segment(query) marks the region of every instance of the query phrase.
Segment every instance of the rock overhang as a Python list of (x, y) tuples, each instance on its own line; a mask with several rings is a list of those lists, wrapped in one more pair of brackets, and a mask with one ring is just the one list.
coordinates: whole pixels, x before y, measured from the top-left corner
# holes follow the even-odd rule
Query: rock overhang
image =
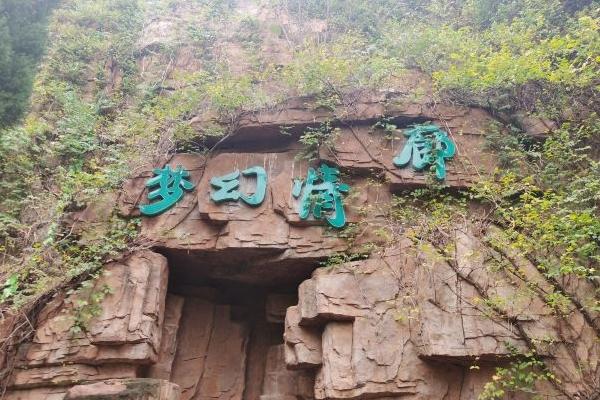
[[(199, 347), (194, 350), (210, 359), (207, 380), (234, 385), (238, 395), (243, 389), (241, 377), (263, 371), (266, 392), (280, 390), (269, 384), (273, 378), (286, 380), (289, 391), (320, 399), (354, 399), (402, 396), (409, 398), (443, 398), (463, 391), (455, 385), (461, 380), (477, 393), (496, 366), (505, 364), (512, 355), (505, 342), (526, 351), (523, 332), (536, 336), (545, 325), (555, 327), (547, 314), (519, 320), (524, 330), (517, 332), (508, 324), (494, 321), (462, 297), (478, 297), (479, 282), (460, 277), (463, 272), (487, 285), (490, 279), (480, 273), (487, 268), (485, 263), (468, 255), (480, 252), (478, 239), (469, 234), (454, 238), (461, 253), (459, 266), (454, 266), (435, 251), (419, 249), (405, 237), (391, 241), (368, 232), (386, 225), (392, 196), (430, 185), (428, 172), (396, 168), (391, 160), (407, 141), (400, 131), (412, 124), (430, 121), (445, 129), (458, 146), (457, 156), (448, 163), (448, 175), (444, 183), (447, 191), (461, 191), (492, 175), (497, 161), (485, 148), (485, 127), (494, 121), (484, 110), (439, 106), (435, 114), (425, 105), (396, 105), (398, 109), (388, 115), (399, 130), (384, 133), (371, 127), (383, 114), (365, 114), (331, 122), (338, 130), (332, 141), (311, 161), (300, 158), (303, 148), (296, 142), (305, 128), (318, 126), (328, 118), (307, 119), (311, 110), (299, 106), (291, 123), (285, 124), (288, 135), (279, 132), (283, 120), (265, 114), (244, 125), (209, 154), (175, 154), (139, 172), (124, 184), (116, 205), (123, 216), (139, 216), (139, 205), (148, 202), (145, 183), (152, 175), (152, 168), (168, 166), (185, 168), (195, 189), (158, 217), (142, 217), (141, 236), (158, 254), (152, 255), (169, 268), (161, 271), (159, 310), (135, 315), (149, 326), (163, 325), (160, 346), (151, 334), (138, 338), (78, 344), (80, 350), (66, 354), (74, 364), (61, 373), (56, 361), (65, 356), (64, 343), (51, 348), (46, 342), (22, 349), (33, 354), (23, 367), (12, 387), (24, 393), (43, 392), (48, 386), (66, 388), (80, 382), (155, 378), (168, 379), (182, 386), (184, 398), (190, 393), (209, 393), (211, 384), (188, 371), (204, 371), (204, 364), (188, 368), (188, 359), (177, 351), (177, 343)], [(322, 163), (341, 170), (340, 180), (352, 187), (344, 202), (347, 221), (356, 230), (349, 241), (348, 232), (330, 228), (321, 220), (299, 218), (298, 200), (292, 195), (294, 181)], [(215, 203), (211, 198), (211, 178), (255, 166), (263, 168), (268, 178), (264, 201), (255, 207), (238, 202)], [(273, 294), (291, 297), (279, 311), (258, 313), (271, 315), (268, 330), (248, 312), (250, 304), (264, 306)], [(331, 256), (352, 252), (364, 244), (378, 244), (381, 250), (360, 261), (336, 263), (325, 268), (317, 268)], [(216, 328), (218, 345), (215, 349), (199, 348), (214, 334), (205, 332), (201, 341), (194, 341), (199, 332), (206, 331), (207, 324)], [(516, 289), (509, 284), (488, 288), (490, 294), (515, 298)], [(232, 374), (218, 373), (220, 353), (226, 354)], [(91, 225), (95, 214), (90, 208), (77, 223)], [(256, 180), (240, 181), (240, 192), (252, 191)], [(267, 334), (272, 342), (259, 344), (252, 342), (259, 334)], [(545, 304), (537, 302), (518, 308), (542, 310)], [(264, 355), (262, 368), (253, 364), (257, 351)], [(153, 293), (138, 281), (137, 292)], [(230, 351), (228, 341), (242, 350)], [(284, 324), (281, 310), (288, 306)], [(56, 390), (59, 399), (67, 390)], [(478, 370), (467, 369), (476, 363)]]
[[(348, 250), (347, 243), (320, 221), (298, 219), (298, 202), (291, 194), (293, 179), (306, 175), (307, 168), (324, 162), (341, 170), (343, 178), (352, 188), (351, 194), (345, 198), (348, 223), (357, 223), (365, 219), (380, 220), (386, 213), (377, 207), (388, 203), (392, 195), (427, 186), (430, 180), (427, 171), (414, 171), (410, 168), (398, 169), (391, 161), (407, 140), (400, 131), (412, 124), (428, 121), (435, 123), (448, 132), (459, 148), (456, 157), (448, 163), (448, 173), (444, 184), (450, 190), (464, 190), (492, 172), (497, 163), (492, 154), (485, 150), (486, 129), (494, 119), (481, 109), (435, 105), (425, 102), (410, 102), (394, 93), (367, 94), (342, 113), (314, 108), (315, 98), (294, 98), (276, 108), (243, 114), (236, 124), (236, 129), (214, 148), (209, 157), (199, 154), (174, 154), (161, 165), (181, 165), (189, 171), (196, 190), (163, 215), (151, 218), (143, 217), (142, 235), (153, 243), (164, 254), (175, 259), (186, 270), (185, 277), (195, 268), (205, 268), (208, 276), (255, 281), (255, 271), (267, 272), (265, 279), (270, 284), (286, 274), (281, 271), (291, 267), (290, 276), (303, 276), (328, 256)], [(264, 202), (258, 208), (235, 202), (217, 204), (210, 200), (211, 178), (253, 166), (260, 166), (267, 172), (268, 186)], [(331, 142), (319, 152), (320, 161), (309, 161), (299, 157), (303, 150), (297, 139), (307, 127), (314, 127), (329, 120), (337, 130)], [(137, 207), (146, 200), (144, 182), (151, 177), (151, 165), (125, 184), (119, 202), (121, 214), (138, 215)], [(373, 128), (373, 124), (385, 115), (399, 129), (385, 133)], [(253, 181), (241, 180), (240, 191), (252, 190)], [(201, 117), (195, 117), (191, 125), (200, 131)]]

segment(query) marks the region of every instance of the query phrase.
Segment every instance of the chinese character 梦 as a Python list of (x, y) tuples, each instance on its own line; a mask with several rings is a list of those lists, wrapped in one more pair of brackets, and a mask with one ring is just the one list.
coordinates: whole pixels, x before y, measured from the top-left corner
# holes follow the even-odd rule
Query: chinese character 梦
[(159, 187), (149, 192), (147, 196), (149, 200), (153, 200), (160, 199), (160, 200), (150, 204), (143, 205), (139, 206), (141, 214), (148, 216), (156, 216), (166, 211), (178, 202), (184, 196), (184, 190), (192, 190), (195, 186), (186, 178), (189, 178), (189, 172), (179, 166), (173, 171), (168, 164), (163, 168), (158, 168), (153, 170), (155, 176), (146, 182), (146, 187), (150, 188)]

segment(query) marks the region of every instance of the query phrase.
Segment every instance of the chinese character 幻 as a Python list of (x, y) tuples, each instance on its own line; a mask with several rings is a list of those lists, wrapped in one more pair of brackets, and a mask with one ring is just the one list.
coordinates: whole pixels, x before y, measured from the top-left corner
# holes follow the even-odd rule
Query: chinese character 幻
[(267, 184), (267, 175), (263, 167), (255, 166), (241, 172), (241, 176), (248, 177), (254, 175), (256, 178), (256, 186), (254, 192), (248, 195), (239, 192), (240, 180), (240, 171), (238, 170), (220, 177), (214, 177), (210, 179), (211, 186), (217, 190), (211, 191), (211, 198), (214, 202), (219, 203), (227, 201), (237, 201), (240, 199), (247, 204), (251, 206), (258, 206), (263, 202), (265, 197)]

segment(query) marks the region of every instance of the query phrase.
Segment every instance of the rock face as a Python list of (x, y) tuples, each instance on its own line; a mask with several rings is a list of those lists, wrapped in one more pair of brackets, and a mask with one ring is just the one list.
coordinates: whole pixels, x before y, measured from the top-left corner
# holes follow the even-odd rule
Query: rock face
[(298, 371), (281, 368), (285, 365), (284, 356), (284, 345), (273, 346), (268, 350), (262, 394), (259, 400), (293, 400), (297, 399), (304, 400), (314, 399), (313, 389), (314, 385), (314, 378), (311, 374), (304, 371)]
[[(313, 19), (296, 24), (281, 10), (261, 8), (256, 1), (242, 0), (236, 2), (166, 1), (158, 8), (151, 5), (134, 53), (145, 98), (140, 102), (118, 97), (131, 113), (186, 87), (182, 118), (149, 124), (148, 128), (198, 133), (198, 139), (216, 147), (203, 154), (164, 151), (172, 137), (166, 133), (153, 153), (158, 161), (135, 170), (119, 191), (105, 194), (83, 211), (71, 214), (72, 234), (83, 243), (102, 242), (114, 209), (123, 217), (140, 217), (140, 205), (149, 204), (147, 183), (156, 168), (182, 166), (195, 188), (162, 215), (143, 217), (139, 243), (148, 245), (104, 266), (102, 275), (89, 286), (55, 296), (41, 309), (31, 341), (21, 344), (14, 359), (0, 353), (0, 368), (14, 366), (0, 400), (373, 400), (476, 400), (487, 383), (501, 379), (495, 368), (510, 366), (520, 353), (535, 354), (555, 380), (526, 383), (526, 391), (507, 391), (503, 400), (600, 400), (600, 313), (597, 306), (583, 307), (582, 297), (597, 298), (598, 283), (569, 276), (552, 283), (529, 262), (502, 245), (501, 229), (460, 222), (440, 238), (420, 238), (414, 226), (396, 226), (393, 214), (415, 190), (430, 187), (434, 171), (395, 167), (393, 159), (408, 142), (402, 130), (428, 121), (439, 126), (456, 145), (456, 156), (447, 162), (446, 191), (450, 196), (492, 175), (498, 162), (485, 146), (489, 129), (499, 119), (520, 127), (537, 141), (555, 127), (552, 122), (525, 115), (491, 115), (483, 109), (441, 103), (433, 96), (432, 81), (417, 71), (391, 78), (385, 90), (358, 89), (342, 93), (338, 104), (323, 107), (322, 99), (274, 90), (280, 103), (225, 118), (204, 100), (195, 105), (194, 90), (212, 75), (205, 72), (224, 62), (235, 91), (237, 78), (252, 64), (288, 64), (304, 29), (321, 41), (326, 22)], [(346, 229), (335, 229), (313, 215), (301, 219), (299, 200), (293, 194), (294, 182), (322, 164), (340, 169), (340, 182), (351, 186), (343, 198)], [(213, 202), (211, 179), (256, 166), (264, 169), (268, 179), (263, 203), (251, 206), (241, 201)], [(233, 18), (245, 23), (261, 20), (263, 29), (286, 31), (265, 37), (244, 52), (235, 40), (236, 32), (212, 42), (213, 31), (197, 29), (193, 14), (211, 14), (211, 30), (223, 29), (223, 19), (209, 10), (221, 4), (237, 3)], [(88, 86), (116, 92), (126, 77), (116, 58), (106, 65), (106, 77), (89, 76)], [(10, 341), (17, 315), (0, 315), (0, 350)], [(308, 128), (335, 128), (309, 149), (298, 140)], [(256, 189), (256, 178), (240, 179), (239, 192), (250, 196)], [(549, 297), (559, 294), (566, 299), (559, 314), (551, 307)], [(203, 135), (228, 128), (223, 139)], [(184, 42), (184, 30), (195, 35), (194, 44)], [(384, 120), (397, 127), (385, 130), (375, 127)], [(469, 213), (477, 214), (482, 206), (471, 201)], [(105, 119), (119, 120), (130, 116), (108, 113)], [(212, 46), (210, 62), (199, 54)], [(508, 260), (513, 268), (498, 268)], [(112, 140), (113, 131), (101, 140)]]
[[(180, 165), (190, 172), (190, 179), (196, 186), (196, 195), (189, 195), (164, 214), (144, 221), (142, 233), (177, 264), (201, 263), (204, 268), (188, 268), (182, 275), (191, 278), (200, 274), (215, 278), (265, 285), (274, 284), (295, 284), (313, 270), (316, 262), (330, 255), (348, 249), (347, 242), (330, 230), (323, 229), (321, 221), (299, 219), (298, 200), (292, 196), (293, 179), (305, 177), (310, 163), (300, 157), (296, 134), (285, 136), (273, 130), (289, 118), (286, 126), (302, 127), (315, 124), (314, 112), (308, 104), (296, 105), (297, 109), (276, 113), (267, 112), (248, 116), (240, 122), (238, 129), (228, 142), (230, 147), (216, 153), (208, 161), (199, 155), (177, 154), (166, 162), (173, 167)], [(346, 216), (349, 224), (382, 217), (382, 209), (388, 206), (392, 194), (417, 187), (424, 187), (431, 178), (427, 172), (416, 172), (410, 167), (399, 169), (392, 164), (392, 158), (406, 145), (406, 139), (398, 130), (391, 138), (371, 128), (372, 122), (388, 110), (372, 106), (385, 97), (355, 106), (360, 108), (342, 125), (333, 143), (320, 153), (322, 161), (341, 168), (354, 192), (346, 200)], [(448, 126), (459, 152), (454, 160), (448, 162), (448, 185), (457, 189), (469, 186), (482, 173), (491, 172), (495, 166), (493, 157), (484, 151), (484, 126), (493, 120), (482, 111), (465, 108), (445, 109), (447, 115), (420, 107), (397, 113), (397, 118), (407, 124), (430, 118), (440, 126)], [(210, 179), (253, 166), (263, 167), (269, 177), (265, 201), (257, 207), (250, 207), (242, 202), (213, 203), (210, 197), (211, 188)], [(146, 201), (144, 183), (151, 175), (152, 165), (126, 184), (119, 200), (119, 208), (124, 215), (138, 215), (137, 205)], [(241, 179), (240, 193), (248, 193), (253, 190), (253, 181)], [(385, 181), (387, 185), (373, 185), (372, 179)], [(265, 144), (258, 149), (254, 149), (256, 141)], [(261, 226), (269, 226), (268, 230), (256, 228)]]
[[(369, 127), (378, 113), (397, 112), (391, 115), (404, 124), (430, 118), (448, 130), (459, 147), (456, 158), (448, 162), (448, 185), (455, 189), (465, 188), (493, 169), (495, 159), (484, 151), (485, 124), (491, 120), (483, 111), (448, 107), (435, 114), (424, 105), (387, 102), (384, 108), (376, 99), (362, 103), (339, 127), (338, 136), (320, 153), (321, 161), (342, 170), (341, 181), (351, 186), (344, 208), (349, 228), (337, 232), (313, 217), (300, 219), (298, 201), (292, 194), (294, 178), (305, 177), (309, 167), (319, 166), (300, 158), (297, 136), (283, 137), (274, 128), (285, 121), (300, 129), (320, 119), (300, 101), (281, 111), (247, 115), (227, 146), (208, 157), (176, 153), (167, 164), (186, 168), (196, 188), (162, 216), (144, 217), (141, 234), (154, 249), (138, 251), (119, 261), (108, 263), (90, 290), (56, 296), (41, 312), (33, 339), (20, 347), (6, 397), (10, 399), (81, 399), (264, 400), (361, 399), (476, 400), (498, 366), (507, 366), (515, 352), (535, 351), (558, 381), (536, 383), (535, 390), (546, 399), (589, 399), (600, 390), (599, 351), (597, 315), (582, 312), (573, 302), (569, 315), (558, 318), (546, 303), (545, 296), (552, 288), (534, 266), (521, 259), (518, 274), (495, 268), (490, 259), (519, 256), (502, 254), (487, 247), (468, 225), (458, 226), (449, 240), (455, 256), (446, 255), (438, 243), (416, 242), (409, 232), (384, 233), (393, 196), (428, 184), (427, 172), (396, 168), (390, 161), (407, 140), (397, 131), (391, 138)], [(241, 202), (216, 203), (211, 200), (211, 178), (255, 166), (263, 167), (268, 177), (265, 202), (253, 208)], [(138, 206), (148, 202), (145, 184), (154, 166), (125, 183), (116, 203), (123, 215), (138, 215)], [(72, 328), (85, 293), (105, 293), (99, 304), (99, 312), (80, 333)], [(93, 239), (97, 220), (106, 216), (96, 204), (74, 219), (83, 238)], [(594, 291), (590, 282), (564, 281), (564, 290), (575, 298), (578, 293)], [(255, 180), (241, 180), (240, 193), (253, 193)], [(359, 261), (347, 261), (340, 253), (359, 254)], [(527, 393), (512, 393), (510, 399), (531, 399)], [(357, 250), (380, 246), (367, 257)], [(525, 285), (524, 275), (535, 287)]]
[(69, 386), (80, 382), (101, 381), (109, 379), (134, 378), (140, 376), (141, 366), (156, 363), (161, 341), (168, 276), (167, 260), (162, 256), (150, 251), (140, 251), (120, 262), (107, 264), (101, 277), (95, 281), (92, 293), (108, 286), (111, 292), (102, 300), (99, 314), (90, 323), (85, 333), (72, 330), (76, 316), (73, 304), (91, 300), (76, 293), (66, 297), (58, 297), (42, 310), (34, 337), (31, 342), (20, 347), (17, 357), (16, 367), (11, 378), (10, 386), (17, 389), (51, 386)]
[(147, 379), (123, 379), (121, 380), (111, 380), (90, 384), (74, 386), (67, 391), (65, 399), (70, 400), (93, 400), (123, 398), (135, 400), (180, 400), (180, 391), (177, 385), (163, 380)]
[[(466, 310), (462, 315), (455, 310), (456, 299), (443, 294), (446, 282), (419, 269), (413, 258), (407, 255), (415, 251), (406, 245), (389, 251), (380, 258), (340, 265), (328, 270), (323, 268), (314, 272), (313, 277), (300, 285), (298, 306), (288, 309), (285, 337), (286, 343), (286, 360), (296, 368), (317, 370), (315, 393), (317, 399), (338, 399), (395, 396), (405, 396), (409, 398), (466, 398), (460, 384), (471, 371), (459, 366), (469, 359), (473, 362), (476, 356), (485, 355), (489, 360), (501, 361), (509, 352), (501, 343), (505, 339), (520, 347), (520, 340), (503, 327), (473, 310)], [(444, 323), (452, 319), (465, 326), (458, 332), (454, 331), (455, 325)], [(428, 361), (435, 358), (444, 359), (448, 362), (443, 364)], [(436, 272), (437, 277), (443, 276), (443, 271)], [(323, 327), (317, 335), (316, 326)]]

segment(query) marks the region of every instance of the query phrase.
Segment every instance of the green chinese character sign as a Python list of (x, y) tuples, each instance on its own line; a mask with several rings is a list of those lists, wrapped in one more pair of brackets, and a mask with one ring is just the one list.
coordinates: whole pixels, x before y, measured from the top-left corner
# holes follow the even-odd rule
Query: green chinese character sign
[(446, 169), (445, 160), (450, 159), (455, 155), (456, 149), (455, 145), (445, 132), (441, 130), (438, 126), (432, 124), (428, 125), (415, 125), (414, 127), (403, 132), (407, 139), (404, 147), (400, 154), (393, 158), (393, 164), (398, 167), (406, 167), (412, 159), (412, 165), (415, 170), (419, 171), (431, 165), (435, 165), (436, 177), (440, 180), (444, 180), (446, 176)]
[(243, 177), (256, 176), (256, 185), (254, 193), (247, 195), (239, 192), (238, 189), (240, 184), (240, 171), (238, 170), (224, 176), (211, 178), (210, 182), (212, 187), (217, 190), (211, 191), (211, 199), (218, 204), (227, 201), (237, 201), (240, 199), (247, 204), (254, 207), (260, 205), (264, 200), (266, 192), (267, 182), (267, 175), (263, 167), (255, 166), (241, 172)]
[(306, 181), (299, 179), (295, 179), (292, 194), (296, 198), (300, 197), (298, 211), (301, 219), (307, 219), (312, 212), (316, 219), (321, 219), (325, 218), (330, 225), (336, 228), (342, 228), (346, 223), (342, 194), (349, 192), (349, 185), (338, 182), (340, 171), (336, 168), (330, 167), (322, 163), (317, 172), (314, 168), (309, 168), (307, 174)]
[(179, 201), (184, 196), (184, 190), (191, 191), (195, 186), (186, 178), (189, 178), (189, 172), (179, 166), (173, 171), (168, 164), (163, 169), (158, 168), (153, 170), (155, 176), (146, 182), (146, 187), (150, 188), (159, 187), (149, 192), (147, 197), (150, 200), (160, 199), (153, 203), (139, 206), (141, 214), (148, 216), (155, 216), (160, 214), (169, 209)]
[[(315, 219), (325, 219), (332, 227), (341, 228), (347, 224), (343, 202), (343, 195), (349, 192), (349, 185), (339, 182), (340, 173), (338, 169), (322, 163), (318, 169), (309, 168), (305, 180), (295, 178), (292, 193), (295, 198), (299, 198), (298, 212), (301, 219), (306, 219), (312, 214)], [(216, 203), (241, 200), (247, 204), (254, 207), (262, 204), (266, 196), (267, 180), (266, 170), (259, 166), (254, 166), (242, 171), (237, 170), (231, 173), (218, 177), (210, 178), (211, 189), (210, 198)], [(146, 216), (155, 216), (167, 211), (183, 198), (184, 192), (194, 189), (194, 185), (188, 179), (191, 174), (180, 166), (173, 170), (167, 165), (163, 168), (154, 169), (154, 176), (147, 181), (146, 185), (150, 190), (147, 197), (152, 203), (139, 206), (142, 214)], [(241, 176), (247, 179), (254, 178), (255, 182), (255, 190), (246, 194), (239, 191)]]

